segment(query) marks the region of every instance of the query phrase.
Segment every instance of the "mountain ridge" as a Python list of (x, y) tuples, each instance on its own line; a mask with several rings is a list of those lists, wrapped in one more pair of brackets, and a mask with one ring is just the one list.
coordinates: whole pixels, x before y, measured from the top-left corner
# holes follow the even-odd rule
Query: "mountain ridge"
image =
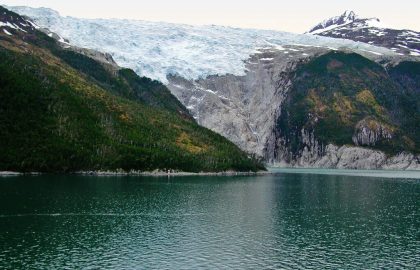
[(394, 29), (381, 24), (380, 20), (377, 18), (362, 18), (358, 16), (353, 12), (346, 12), (339, 16), (328, 19), (312, 28), (307, 33), (320, 36), (352, 40), (387, 48), (397, 53), (404, 55), (420, 56), (420, 32), (407, 29)]

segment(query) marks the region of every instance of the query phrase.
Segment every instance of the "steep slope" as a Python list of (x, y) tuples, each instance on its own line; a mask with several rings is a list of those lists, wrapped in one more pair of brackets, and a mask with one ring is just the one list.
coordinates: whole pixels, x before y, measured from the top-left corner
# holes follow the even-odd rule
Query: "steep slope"
[(401, 30), (389, 28), (381, 24), (380, 20), (376, 18), (361, 18), (352, 11), (347, 11), (340, 16), (331, 18), (319, 24), (310, 30), (308, 33), (321, 36), (352, 40), (387, 48), (401, 54), (416, 56), (420, 56), (420, 33), (412, 30)]
[(197, 125), (185, 108), (163, 85), (150, 79), (138, 77), (133, 71), (125, 69), (116, 69), (115, 65), (108, 65), (76, 52), (65, 43), (59, 42), (38, 30), (37, 26), (30, 21), (4, 9), (0, 9), (0, 46), (0, 170), (55, 172), (85, 170), (113, 170), (121, 168), (125, 170), (140, 170), (171, 169), (187, 171), (212, 171), (239, 170), (243, 171), (264, 169), (259, 163), (248, 158), (241, 150), (221, 136)]
[(265, 144), (272, 131), (278, 110), (291, 86), (293, 73), (297, 65), (301, 62), (307, 61), (308, 57), (315, 57), (320, 54), (328, 52), (326, 49), (302, 46), (285, 46), (283, 47), (261, 49), (246, 62), (247, 71), (245, 76), (226, 75), (222, 76), (210, 76), (206, 78), (191, 81), (175, 76), (169, 77), (168, 87), (174, 95), (180, 99), (182, 103), (186, 105), (198, 123), (215, 131), (228, 138), (247, 152), (265, 156)]

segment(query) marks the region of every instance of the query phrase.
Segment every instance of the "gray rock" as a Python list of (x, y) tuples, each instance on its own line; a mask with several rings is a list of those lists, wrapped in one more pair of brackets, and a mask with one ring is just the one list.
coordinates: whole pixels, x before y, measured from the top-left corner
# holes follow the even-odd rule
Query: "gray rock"
[(206, 78), (193, 81), (186, 80), (177, 76), (168, 76), (168, 87), (171, 91), (190, 111), (198, 123), (226, 137), (247, 152), (261, 156), (265, 156), (267, 142), (271, 143), (272, 132), (282, 104), (291, 85), (291, 76), (297, 64), (303, 61), (307, 61), (309, 57), (326, 51), (325, 49), (294, 46), (286, 46), (284, 51), (271, 48), (261, 49), (260, 52), (250, 57), (246, 63), (247, 72), (245, 76), (226, 75), (222, 76), (210, 76)]
[(392, 128), (389, 127), (373, 119), (364, 119), (359, 122), (356, 126), (355, 134), (354, 134), (352, 139), (354, 144), (358, 146), (374, 146), (378, 142), (384, 140), (391, 140), (394, 134)]
[(376, 169), (381, 168), (386, 160), (386, 156), (383, 152), (359, 147), (349, 147), (343, 146), (338, 150), (337, 155), (340, 158), (335, 168), (342, 169)]
[[(296, 161), (288, 162), (284, 160), (272, 164), (273, 166), (284, 167), (320, 168), (354, 169), (376, 169), (399, 170), (420, 170), (420, 156), (415, 156), (409, 153), (401, 153), (392, 157), (388, 157), (381, 151), (359, 147), (349, 146), (343, 146), (339, 147), (331, 144), (326, 146), (324, 154), (320, 157), (318, 153), (315, 154), (307, 152), (304, 150), (301, 155)], [(313, 157), (311, 159), (307, 157)]]
[(382, 167), (385, 169), (408, 170), (420, 170), (420, 156), (414, 156), (413, 154), (403, 152), (405, 153), (401, 153), (396, 156), (389, 158), (386, 162)]

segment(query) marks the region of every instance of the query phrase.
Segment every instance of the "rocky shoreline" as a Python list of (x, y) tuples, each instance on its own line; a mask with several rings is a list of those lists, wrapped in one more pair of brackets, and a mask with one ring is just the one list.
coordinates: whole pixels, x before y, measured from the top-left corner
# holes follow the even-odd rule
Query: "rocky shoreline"
[[(394, 156), (387, 156), (384, 152), (377, 150), (360, 147), (350, 146), (338, 146), (330, 144), (324, 147), (314, 140), (306, 140), (307, 146), (294, 157), (285, 155), (281, 156), (278, 161), (271, 161), (270, 166), (285, 168), (340, 169), (363, 170), (381, 170), (420, 171), (420, 155), (415, 155), (411, 153), (402, 152)], [(282, 152), (289, 153), (287, 150)]]

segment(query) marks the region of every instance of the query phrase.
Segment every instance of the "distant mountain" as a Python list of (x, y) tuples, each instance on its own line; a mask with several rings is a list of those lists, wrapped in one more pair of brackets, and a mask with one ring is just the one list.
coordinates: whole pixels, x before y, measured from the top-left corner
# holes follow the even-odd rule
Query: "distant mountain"
[(311, 29), (308, 33), (321, 36), (352, 40), (387, 48), (395, 52), (406, 55), (420, 56), (420, 32), (409, 30), (401, 30), (389, 28), (383, 25), (378, 18), (362, 18), (358, 16), (352, 11), (345, 11), (342, 15), (325, 20)]
[(355, 21), (359, 17), (352, 11), (345, 11), (342, 15), (330, 18), (330, 19), (325, 20), (314, 27), (308, 32), (310, 33), (317, 34), (315, 33), (326, 31), (326, 30), (335, 28), (338, 26), (345, 25)]
[(236, 146), (221, 136), (197, 124), (188, 111), (169, 91), (162, 83), (143, 77), (139, 77), (133, 70), (118, 67), (108, 55), (71, 46), (61, 37), (41, 28), (30, 20), (1, 7), (0, 8), (0, 171), (72, 172), (82, 170), (142, 170), (169, 169), (194, 172), (236, 170), (244, 171), (264, 169), (260, 163), (251, 159)]

